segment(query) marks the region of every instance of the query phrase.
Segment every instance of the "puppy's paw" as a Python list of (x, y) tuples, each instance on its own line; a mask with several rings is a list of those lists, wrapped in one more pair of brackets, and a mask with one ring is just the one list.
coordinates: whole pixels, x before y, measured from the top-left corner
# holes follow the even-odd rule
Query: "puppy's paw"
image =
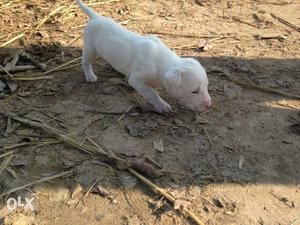
[(94, 74), (87, 74), (85, 77), (87, 82), (96, 82), (97, 80), (97, 76)]
[(159, 104), (154, 105), (156, 111), (158, 111), (160, 113), (170, 113), (172, 112), (172, 108), (171, 107), (168, 103), (164, 102), (159, 102)]

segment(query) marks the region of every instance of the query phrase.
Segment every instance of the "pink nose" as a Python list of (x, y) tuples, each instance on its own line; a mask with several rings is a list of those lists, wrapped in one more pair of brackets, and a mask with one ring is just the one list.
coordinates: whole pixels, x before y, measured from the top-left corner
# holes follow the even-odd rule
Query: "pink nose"
[(203, 104), (206, 108), (210, 108), (212, 106), (212, 102), (210, 101), (204, 101)]

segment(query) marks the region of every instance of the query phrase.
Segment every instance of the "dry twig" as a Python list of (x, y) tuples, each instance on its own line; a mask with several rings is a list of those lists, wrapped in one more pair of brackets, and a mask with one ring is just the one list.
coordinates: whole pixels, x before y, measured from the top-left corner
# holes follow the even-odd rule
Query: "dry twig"
[(18, 35), (7, 41), (0, 46), (0, 48), (2, 48), (8, 45), (16, 40), (17, 40), (23, 37), (24, 35), (25, 37), (25, 33), (22, 33)]
[(90, 7), (91, 6), (101, 5), (105, 4), (110, 3), (121, 1), (122, 0), (109, 0), (107, 1), (101, 2), (87, 3), (86, 5)]
[(170, 32), (156, 31), (150, 31), (146, 33), (151, 34), (155, 34), (169, 36), (178, 36), (188, 38), (207, 38), (205, 39), (210, 38), (219, 38), (219, 36), (217, 35), (204, 35), (188, 34), (179, 34)]
[(300, 27), (295, 26), (297, 25), (292, 24), (289, 22), (279, 17), (272, 13), (269, 14), (273, 17), (273, 18), (277, 20), (283, 24), (299, 32), (300, 32)]
[[(37, 67), (33, 65), (23, 65), (21, 66), (16, 66), (9, 70), (9, 72), (15, 73), (18, 72), (22, 72), (30, 70), (37, 69)], [(8, 74), (5, 70), (5, 68), (3, 68), (0, 64), (0, 72), (6, 72)], [(11, 76), (13, 75), (10, 74), (9, 76), (13, 79)]]
[(43, 178), (26, 184), (20, 186), (12, 189), (1, 194), (0, 193), (0, 198), (5, 197), (3, 196), (8, 196), (9, 194), (14, 192), (20, 190), (24, 189), (37, 184), (41, 183), (58, 178), (60, 177), (72, 175), (75, 172), (72, 170), (68, 170), (70, 171), (65, 171), (61, 173), (54, 175)]
[(12, 151), (11, 151), (4, 153), (0, 155), (0, 159), (7, 156), (12, 154), (18, 151), (19, 150), (14, 150)]
[(296, 219), (292, 222), (291, 223), (290, 225), (296, 225), (299, 221), (300, 220)]
[[(101, 178), (97, 178), (92, 184), (88, 190), (83, 196), (81, 200), (85, 200), (85, 199), (89, 194), (91, 192), (95, 185), (97, 185), (98, 182), (102, 179), (103, 179), (102, 176)], [(79, 201), (77, 204), (78, 204), (81, 202)]]
[(298, 95), (292, 94), (285, 92), (277, 90), (271, 88), (263, 87), (253, 84), (252, 84), (245, 82), (237, 80), (230, 78), (231, 81), (241, 86), (247, 87), (259, 90), (270, 93), (272, 93), (286, 97), (292, 98), (295, 99), (300, 99), (300, 96)]
[(51, 69), (41, 74), (42, 75), (46, 75), (56, 71), (58, 71), (67, 66), (77, 61), (81, 60), (81, 57), (77, 57), (77, 58), (71, 60), (58, 66)]
[(0, 66), (0, 70), (1, 68), (0, 72), (2, 70), (13, 80), (14, 80), (14, 76), (7, 71), (1, 64)]
[(42, 80), (52, 79), (54, 77), (52, 76), (15, 76), (14, 79), (15, 80), (27, 81)]
[(241, 19), (235, 16), (233, 16), (232, 19), (240, 23), (242, 23), (252, 27), (259, 28), (257, 26), (246, 21), (244, 21)]
[(209, 142), (209, 149), (211, 149), (211, 148), (213, 144), (213, 143), (209, 134), (205, 128), (203, 128), (203, 130), (206, 135)]
[(258, 35), (254, 35), (255, 38), (259, 40), (266, 40), (275, 39), (281, 41), (285, 40), (286, 38), (287, 40), (287, 37), (282, 35), (276, 35), (268, 36), (270, 35), (266, 36), (263, 36), (259, 34)]
[(68, 46), (71, 46), (79, 40), (83, 35), (84, 34), (81, 34), (78, 36), (73, 40), (68, 43)]
[(40, 146), (40, 145), (42, 146), (46, 145), (55, 144), (59, 143), (60, 141), (53, 139), (52, 141), (51, 139), (49, 140), (36, 141), (30, 142), (23, 142), (15, 144), (8, 144), (3, 146), (4, 151), (5, 150), (9, 150), (25, 146), (37, 145)]
[(295, 99), (300, 99), (300, 96), (295, 94), (292, 94), (285, 92), (273, 89), (272, 88), (262, 87), (258, 85), (247, 82), (245, 82), (238, 80), (232, 78), (227, 72), (220, 70), (212, 70), (208, 72), (210, 73), (215, 72), (224, 74), (230, 81), (237, 84), (241, 86), (255, 89), (260, 90), (264, 92), (272, 93), (283, 96)]
[(13, 159), (14, 155), (12, 154), (10, 155), (6, 158), (5, 158), (0, 167), (0, 176), (1, 174), (6, 168), (12, 159)]

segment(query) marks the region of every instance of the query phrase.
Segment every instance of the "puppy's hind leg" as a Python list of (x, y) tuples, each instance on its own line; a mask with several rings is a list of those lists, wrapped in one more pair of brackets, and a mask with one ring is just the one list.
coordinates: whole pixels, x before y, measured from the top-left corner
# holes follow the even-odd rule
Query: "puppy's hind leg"
[(84, 71), (85, 77), (87, 82), (96, 82), (97, 80), (97, 76), (94, 74), (91, 63), (95, 56), (95, 55), (92, 50), (87, 47), (85, 47), (83, 48), (82, 61), (82, 66)]

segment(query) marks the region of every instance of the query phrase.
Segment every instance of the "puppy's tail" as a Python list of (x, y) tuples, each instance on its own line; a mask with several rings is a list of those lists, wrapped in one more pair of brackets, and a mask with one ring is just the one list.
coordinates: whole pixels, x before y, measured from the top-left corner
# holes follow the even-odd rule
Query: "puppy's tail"
[(91, 8), (86, 6), (86, 4), (85, 6), (81, 0), (77, 0), (78, 5), (79, 5), (82, 10), (83, 11), (88, 15), (90, 20), (94, 19), (94, 18), (98, 17), (98, 14)]

